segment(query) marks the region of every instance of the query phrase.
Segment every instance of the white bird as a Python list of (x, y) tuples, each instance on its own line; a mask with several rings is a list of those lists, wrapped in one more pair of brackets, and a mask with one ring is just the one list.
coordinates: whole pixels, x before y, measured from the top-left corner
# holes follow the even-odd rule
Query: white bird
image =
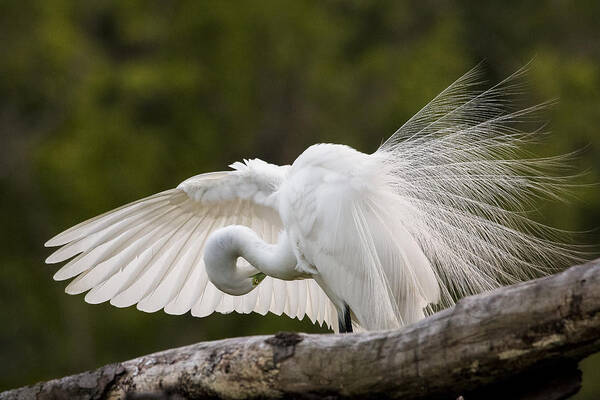
[(515, 90), (522, 70), (490, 89), (479, 91), (477, 67), (452, 84), (416, 114), (372, 154), (363, 153), (342, 144), (313, 144), (290, 165), (278, 166), (257, 159), (231, 164), (232, 171), (201, 174), (188, 179), (175, 188), (139, 200), (81, 223), (50, 239), (45, 246), (62, 246), (45, 261), (53, 264), (74, 257), (53, 276), (57, 280), (73, 279), (65, 290), (71, 295), (88, 291), (84, 299), (89, 303), (109, 302), (118, 307), (134, 306), (146, 313), (164, 309), (166, 313), (205, 316), (213, 312), (274, 313), (301, 319), (306, 316), (337, 331), (393, 329), (419, 320), (436, 310), (453, 304), (458, 298), (549, 273), (577, 257), (569, 246), (553, 239), (558, 231), (534, 222), (523, 215), (534, 197), (556, 197), (564, 181), (547, 175), (542, 168), (560, 163), (560, 158), (533, 159), (520, 157), (520, 147), (532, 139), (532, 134), (519, 131), (514, 125), (527, 119), (544, 105), (511, 110), (509, 97)]

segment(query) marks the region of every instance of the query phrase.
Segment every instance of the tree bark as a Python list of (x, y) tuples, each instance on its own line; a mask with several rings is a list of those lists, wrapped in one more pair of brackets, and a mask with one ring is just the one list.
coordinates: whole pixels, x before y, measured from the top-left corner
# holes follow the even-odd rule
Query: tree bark
[(230, 339), (195, 344), (105, 366), (97, 370), (0, 393), (0, 399), (16, 399), (219, 398), (228, 399), (251, 398), (350, 398), (455, 399), (462, 395), (464, 399), (565, 399), (579, 389), (581, 376), (576, 364), (581, 358), (600, 350), (600, 259), (555, 275), (507, 287), (461, 300), (453, 307), (400, 330), (337, 335), (311, 335), (291, 333)]

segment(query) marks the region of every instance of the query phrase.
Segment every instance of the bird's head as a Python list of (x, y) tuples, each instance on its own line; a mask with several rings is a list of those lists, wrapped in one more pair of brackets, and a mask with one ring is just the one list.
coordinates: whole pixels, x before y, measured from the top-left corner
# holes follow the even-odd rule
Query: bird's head
[(246, 231), (249, 228), (237, 226), (229, 226), (224, 228), (219, 229), (209, 236), (205, 247), (204, 260), (206, 266), (206, 270), (209, 280), (220, 290), (225, 293), (236, 296), (245, 295), (251, 291), (264, 279), (265, 275), (252, 266), (245, 260), (239, 256), (239, 238), (240, 230)]

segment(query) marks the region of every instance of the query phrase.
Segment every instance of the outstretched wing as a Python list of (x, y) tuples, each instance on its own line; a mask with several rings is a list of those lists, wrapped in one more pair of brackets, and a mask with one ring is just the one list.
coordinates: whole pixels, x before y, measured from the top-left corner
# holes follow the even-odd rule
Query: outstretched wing
[(231, 296), (220, 291), (208, 280), (203, 259), (203, 248), (210, 233), (224, 226), (235, 224), (249, 226), (266, 242), (275, 243), (282, 226), (279, 214), (272, 208), (273, 194), (279, 186), (287, 168), (268, 164), (259, 159), (233, 164), (234, 171), (201, 174), (185, 181), (176, 188), (162, 192), (126, 205), (76, 225), (49, 240), (45, 246), (62, 246), (46, 259), (46, 263), (58, 263), (74, 257), (53, 276), (55, 280), (73, 279), (65, 290), (68, 294), (78, 294), (88, 291), (84, 300), (93, 304), (108, 301), (118, 307), (136, 306), (142, 311), (153, 312), (163, 309), (170, 314), (182, 314), (191, 310), (192, 315), (202, 317), (214, 312), (227, 313), (234, 311), (241, 313), (257, 312), (264, 315), (269, 311), (280, 316), (283, 312), (292, 318), (302, 319), (306, 314), (312, 322), (324, 322), (335, 329), (337, 314), (328, 298), (314, 280), (284, 281), (267, 276), (255, 290), (243, 296)]

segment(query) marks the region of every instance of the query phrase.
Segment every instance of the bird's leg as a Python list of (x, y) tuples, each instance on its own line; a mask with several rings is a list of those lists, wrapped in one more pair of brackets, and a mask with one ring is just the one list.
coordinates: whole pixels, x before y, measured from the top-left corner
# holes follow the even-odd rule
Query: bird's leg
[(340, 315), (338, 319), (339, 327), (339, 333), (351, 333), (353, 332), (352, 327), (350, 309), (348, 305), (349, 304), (344, 303), (344, 309), (342, 315)]

